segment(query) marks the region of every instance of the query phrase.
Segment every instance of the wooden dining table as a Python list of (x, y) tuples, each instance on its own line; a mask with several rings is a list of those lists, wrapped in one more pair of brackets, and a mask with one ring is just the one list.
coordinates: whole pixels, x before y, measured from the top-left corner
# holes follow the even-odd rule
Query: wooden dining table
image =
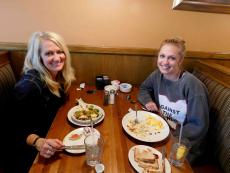
[[(137, 104), (140, 111), (141, 107), (137, 100), (138, 87), (134, 87), (130, 93), (123, 93), (118, 91), (115, 97), (115, 104), (104, 105), (104, 90), (97, 90), (95, 86), (87, 86), (83, 89), (79, 90), (79, 84), (73, 84), (70, 88), (69, 97), (67, 101), (59, 110), (47, 134), (46, 138), (55, 138), (63, 140), (66, 135), (75, 129), (80, 128), (80, 126), (74, 124), (69, 121), (67, 117), (68, 112), (72, 107), (76, 106), (76, 99), (82, 98), (87, 103), (94, 104), (101, 107), (105, 113), (105, 118), (99, 123), (93, 126), (99, 131), (103, 138), (104, 142), (103, 149), (102, 162), (105, 167), (104, 173), (132, 173), (136, 172), (129, 161), (128, 154), (130, 148), (136, 145), (146, 145), (154, 148), (160, 151), (163, 146), (166, 146), (166, 158), (168, 158), (172, 142), (172, 137), (171, 133), (163, 141), (155, 142), (142, 142), (130, 136), (122, 127), (122, 119), (128, 112), (129, 108), (134, 109), (134, 105)], [(85, 153), (77, 154), (68, 153), (67, 151), (62, 151), (57, 153), (52, 157), (48, 159), (43, 158), (38, 154), (31, 167), (29, 173), (92, 173), (96, 172), (93, 167), (87, 165), (86, 162)], [(189, 173), (193, 172), (191, 167), (187, 160), (186, 160), (182, 167), (178, 168), (171, 165), (171, 173)]]

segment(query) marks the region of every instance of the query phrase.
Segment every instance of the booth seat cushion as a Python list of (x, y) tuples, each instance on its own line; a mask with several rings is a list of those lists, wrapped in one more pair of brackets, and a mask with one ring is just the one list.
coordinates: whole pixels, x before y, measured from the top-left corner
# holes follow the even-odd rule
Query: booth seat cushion
[(14, 86), (16, 81), (13, 71), (9, 62), (7, 58), (5, 57), (0, 57), (0, 104), (2, 108), (7, 102), (10, 95), (11, 91)]
[(198, 71), (193, 71), (193, 74), (205, 84), (207, 88), (209, 93), (210, 105), (210, 124), (208, 136), (209, 140), (208, 139), (209, 144), (208, 144), (210, 151), (209, 151), (212, 155), (217, 161), (222, 171), (226, 173), (230, 173), (230, 88), (226, 87), (219, 83), (202, 73)]
[[(7, 58), (7, 56), (0, 56), (0, 119), (1, 117), (0, 126), (0, 135), (2, 139), (5, 139), (6, 135), (7, 136), (6, 129), (3, 128), (7, 125), (10, 125), (8, 120), (10, 119), (8, 112), (10, 107), (9, 107), (11, 91), (13, 88), (16, 82), (14, 74), (10, 64)], [(0, 152), (0, 173), (2, 172), (3, 173), (4, 171), (4, 166), (6, 166), (5, 159), (5, 150), (3, 149), (5, 146), (5, 142), (1, 142), (0, 144), (0, 148), (2, 149)], [(9, 132), (9, 130), (7, 130), (8, 134)]]

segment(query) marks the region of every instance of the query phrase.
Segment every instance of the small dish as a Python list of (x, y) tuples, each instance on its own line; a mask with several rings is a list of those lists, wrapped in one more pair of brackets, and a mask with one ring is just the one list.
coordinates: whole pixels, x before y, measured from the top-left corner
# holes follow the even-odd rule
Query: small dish
[(118, 88), (116, 86), (112, 85), (106, 85), (104, 88), (104, 90), (110, 92), (111, 90), (115, 90), (115, 92), (116, 92)]
[(121, 83), (120, 86), (120, 91), (126, 93), (130, 92), (132, 89), (132, 85), (128, 83)]
[(119, 89), (120, 81), (118, 80), (115, 80), (111, 81), (112, 86), (114, 86), (118, 91)]
[[(72, 131), (65, 136), (63, 140), (63, 144), (67, 146), (82, 145), (84, 145), (84, 140), (87, 135), (91, 132), (90, 129), (90, 127), (80, 127), (82, 128), (78, 128)], [(75, 154), (84, 153), (85, 151), (85, 149), (83, 148), (81, 149), (71, 150), (65, 149), (67, 152)], [(98, 130), (94, 128), (93, 131), (94, 133), (95, 131), (95, 133), (100, 135), (100, 134)], [(72, 137), (74, 136), (78, 136), (80, 137), (73, 139)]]

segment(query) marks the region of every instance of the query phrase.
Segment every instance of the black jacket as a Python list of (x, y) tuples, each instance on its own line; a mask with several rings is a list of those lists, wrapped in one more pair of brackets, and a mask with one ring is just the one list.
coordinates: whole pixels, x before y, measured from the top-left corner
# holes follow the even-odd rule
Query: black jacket
[(51, 92), (50, 91), (46, 84), (41, 78), (39, 73), (35, 70), (31, 70), (22, 76), (21, 80), (16, 84), (14, 90), (15, 112), (14, 117), (21, 123), (16, 126), (21, 129), (20, 137), (23, 137), (25, 142), (28, 135), (32, 133), (37, 134), (42, 137), (45, 137), (48, 130), (54, 118), (59, 107), (64, 103), (65, 97), (64, 92), (60, 91), (62, 97), (58, 97)]
[[(13, 156), (14, 160), (14, 166), (10, 168), (11, 170), (6, 172), (15, 172), (22, 173), (27, 172), (36, 156), (37, 150), (33, 147), (26, 145), (26, 139), (28, 135), (34, 133), (40, 136), (45, 138), (47, 133), (58, 110), (65, 100), (65, 96), (64, 92), (60, 90), (61, 97), (58, 97), (51, 92), (47, 86), (44, 80), (42, 80), (38, 71), (34, 70), (30, 70), (25, 74), (24, 74), (19, 82), (15, 84), (14, 90), (12, 95), (11, 110), (9, 121), (9, 124), (11, 124), (11, 131), (10, 140), (13, 146), (10, 146), (14, 149), (10, 151)], [(12, 159), (11, 164), (12, 166)]]

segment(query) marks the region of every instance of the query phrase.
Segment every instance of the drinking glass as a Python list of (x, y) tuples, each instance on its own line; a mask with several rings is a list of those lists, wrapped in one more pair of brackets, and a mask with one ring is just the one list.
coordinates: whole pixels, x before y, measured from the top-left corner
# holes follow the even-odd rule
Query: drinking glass
[(86, 150), (86, 163), (90, 166), (95, 166), (95, 165), (100, 163), (101, 161), (102, 154), (103, 148), (103, 140), (101, 136), (102, 135), (95, 134), (97, 133), (92, 133), (86, 137), (84, 141)]
[(173, 165), (177, 167), (181, 167), (183, 164), (188, 153), (190, 148), (190, 144), (188, 139), (184, 138), (183, 138), (180, 140), (180, 144), (178, 140), (174, 141), (173, 145), (172, 145), (169, 158), (169, 162)]

